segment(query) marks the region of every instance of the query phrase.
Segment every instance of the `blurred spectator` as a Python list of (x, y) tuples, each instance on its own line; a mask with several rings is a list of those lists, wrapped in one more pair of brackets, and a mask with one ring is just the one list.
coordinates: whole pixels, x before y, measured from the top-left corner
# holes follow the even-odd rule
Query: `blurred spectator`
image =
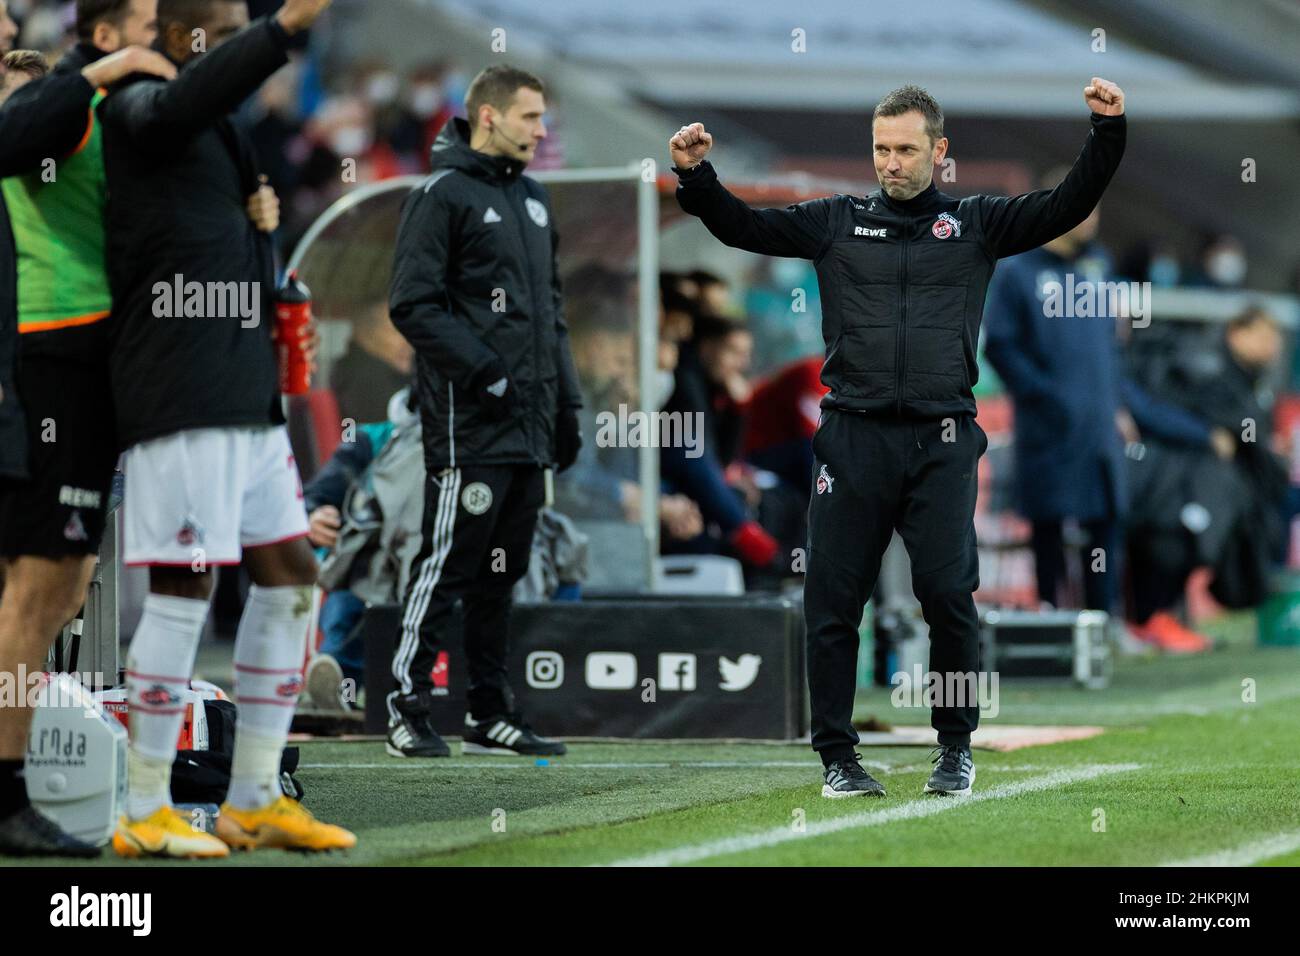
[[(1110, 279), (1108, 255), (1095, 241), (1100, 213), (1096, 210), (1079, 225), (1041, 248), (999, 262), (990, 286), (985, 314), (986, 355), (1006, 385), (1014, 404), (1015, 484), (1017, 511), (1030, 522), (1039, 600), (1053, 606), (1063, 606), (1062, 586), (1066, 572), (1067, 523), (1078, 525), (1084, 540), (1083, 579), (1085, 607), (1116, 614), (1121, 576), (1122, 521), (1128, 502), (1124, 457), (1125, 441), (1137, 441), (1139, 428), (1206, 449), (1211, 441), (1210, 427), (1180, 409), (1155, 402), (1122, 376), (1114, 303), (1102, 292)], [(1069, 287), (1095, 293), (1092, 309), (1060, 315), (1045, 302)], [(1206, 643), (1185, 633), (1159, 634), (1160, 646), (1168, 650), (1203, 650)], [(1045, 180), (1055, 184), (1062, 176), (1054, 170)]]
[(1133, 466), (1139, 478), (1135, 493), (1133, 531), (1130, 537), (1135, 621), (1158, 621), (1181, 597), (1189, 573), (1200, 565), (1213, 570), (1210, 593), (1229, 608), (1253, 607), (1267, 595), (1269, 574), (1285, 546), (1286, 527), (1282, 508), (1288, 492), (1287, 469), (1271, 444), (1274, 397), (1265, 385), (1268, 372), (1281, 356), (1282, 337), (1275, 318), (1263, 307), (1252, 307), (1230, 322), (1217, 337), (1212, 350), (1189, 346), (1166, 369), (1154, 387), (1164, 396), (1198, 412), (1230, 440), (1214, 446), (1218, 456), (1174, 451), (1148, 442), (1142, 459)]
[(674, 547), (666, 542), (664, 550), (729, 553), (739, 558), (750, 572), (771, 570), (780, 549), (778, 542), (756, 519), (762, 490), (747, 470), (726, 470), (738, 454), (743, 422), (743, 405), (748, 402), (752, 391), (746, 376), (752, 352), (752, 336), (742, 323), (713, 315), (697, 316), (694, 341), (681, 348), (675, 388), (666, 410), (698, 424), (695, 450), (677, 446), (661, 448), (661, 473), (666, 489), (685, 495), (697, 505), (708, 531), (693, 540)]
[(730, 285), (719, 276), (706, 270), (695, 270), (687, 274), (686, 278), (695, 285), (695, 298), (700, 313), (735, 318), (740, 314), (738, 307), (732, 297)]
[(409, 384), (414, 373), (414, 350), (389, 319), (386, 302), (380, 301), (363, 310), (354, 318), (352, 334), (346, 352), (333, 364), (330, 375), (330, 386), (337, 400), (341, 417), (358, 422), (382, 421), (386, 418), (388, 403), (393, 394)]
[(1153, 286), (1163, 288), (1176, 287), (1183, 281), (1185, 270), (1177, 253), (1173, 246), (1163, 241), (1144, 240), (1128, 250), (1117, 266), (1118, 275), (1126, 279), (1141, 282), (1150, 281)]
[(774, 474), (806, 498), (811, 492), (813, 463), (812, 438), (820, 421), (820, 400), (829, 390), (820, 382), (821, 356), (811, 356), (786, 365), (756, 385), (747, 408), (748, 414), (743, 441), (743, 454), (749, 462)]
[(660, 332), (663, 339), (678, 343), (689, 341), (694, 335), (697, 289), (696, 284), (678, 274), (665, 272), (660, 274)]
[[(357, 429), (355, 441), (342, 443), (317, 475), (303, 488), (303, 503), (309, 518), (309, 539), (321, 561), (337, 544), (344, 521), (343, 511), (350, 489), (366, 480), (370, 467), (399, 426), (418, 427), (418, 418), (409, 406), (409, 389), (405, 387), (391, 397), (379, 418), (366, 420)], [(316, 708), (348, 710), (356, 701), (341, 693), (343, 679), (350, 679), (355, 687), (363, 684), (364, 647), (357, 630), (367, 604), (349, 588), (369, 571), (369, 556), (381, 545), (378, 537), (352, 559), (347, 586), (328, 591), (318, 621), (323, 637), (321, 647), (308, 666), (304, 680)], [(381, 519), (351, 513), (347, 518), (357, 524)], [(371, 500), (362, 494), (357, 500), (368, 504)]]
[(454, 105), (448, 101), (443, 84), (446, 67), (443, 63), (431, 63), (416, 68), (409, 76), (405, 92), (400, 101), (401, 106), (389, 135), (390, 145), (399, 153), (419, 157), (421, 171), (427, 171), (429, 154), (434, 141), (444, 125), (455, 113)]
[[(574, 466), (557, 480), (557, 495), (561, 510), (575, 517), (640, 522), (642, 503), (637, 448), (601, 446), (598, 416), (618, 413), (620, 404), (637, 409), (636, 372), (636, 346), (632, 311), (624, 301), (623, 285), (607, 281), (598, 271), (586, 268), (576, 271), (566, 283), (566, 287), (585, 290), (567, 301), (572, 349), (584, 393), (584, 407), (580, 413), (584, 435), (588, 436)], [(686, 496), (664, 493), (658, 498), (662, 535), (669, 540), (688, 540), (701, 534), (703, 525), (698, 509)], [(657, 354), (660, 374), (667, 376), (667, 390), (656, 380), (649, 406), (660, 409), (669, 396), (677, 354), (676, 343), (662, 340)]]

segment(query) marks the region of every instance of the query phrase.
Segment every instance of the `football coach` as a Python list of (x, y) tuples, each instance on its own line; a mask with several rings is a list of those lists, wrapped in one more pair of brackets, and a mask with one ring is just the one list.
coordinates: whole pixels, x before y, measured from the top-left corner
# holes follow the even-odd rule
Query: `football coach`
[(1083, 89), (1092, 128), (1069, 173), (1057, 187), (1013, 197), (977, 196), (959, 199), (940, 193), (932, 183), (933, 170), (948, 154), (941, 109), (928, 92), (910, 85), (889, 93), (873, 110), (873, 161), (881, 188), (863, 197), (838, 195), (777, 209), (752, 209), (724, 188), (707, 160), (713, 138), (699, 122), (682, 127), (669, 141), (680, 205), (725, 244), (752, 252), (814, 261), (821, 292), (826, 357), (820, 377), (828, 388), (814, 440), (814, 488), (810, 500), (805, 592), (812, 741), (825, 766), (823, 797), (883, 795), (885, 789), (860, 766), (852, 722), (859, 623), (893, 530), (900, 532), (911, 558), (913, 587), (931, 634), (930, 672), (951, 692), (939, 694), (931, 713), (939, 744), (925, 792), (968, 795), (975, 778), (969, 739), (978, 722), (978, 703), (971, 694), (980, 665), (977, 614), (973, 598), (979, 582), (974, 523), (978, 461), (988, 442), (975, 420), (976, 349), (986, 290), (997, 259), (1030, 250), (1072, 229), (1092, 212), (1119, 164), (1127, 137), (1123, 93), (1116, 84), (1096, 77)]

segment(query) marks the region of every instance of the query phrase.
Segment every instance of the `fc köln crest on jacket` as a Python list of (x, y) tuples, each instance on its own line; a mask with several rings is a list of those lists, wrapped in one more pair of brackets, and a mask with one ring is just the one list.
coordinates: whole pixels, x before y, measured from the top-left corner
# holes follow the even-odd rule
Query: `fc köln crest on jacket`
[(831, 493), (833, 490), (833, 484), (834, 478), (828, 474), (826, 465), (822, 464), (820, 468), (816, 481), (816, 492), (819, 496), (824, 493)]
[(945, 239), (953, 235), (960, 237), (961, 233), (961, 222), (949, 213), (945, 212), (940, 214), (932, 226), (932, 233), (936, 238)]

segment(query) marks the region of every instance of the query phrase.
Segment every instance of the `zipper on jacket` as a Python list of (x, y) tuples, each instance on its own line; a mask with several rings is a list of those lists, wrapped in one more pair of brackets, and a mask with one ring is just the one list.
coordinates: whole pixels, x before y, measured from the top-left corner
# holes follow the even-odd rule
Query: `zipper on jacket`
[(901, 293), (899, 330), (896, 346), (896, 413), (901, 416), (905, 377), (907, 294), (908, 267), (907, 256), (911, 218), (905, 217), (900, 246), (901, 272), (900, 295)]

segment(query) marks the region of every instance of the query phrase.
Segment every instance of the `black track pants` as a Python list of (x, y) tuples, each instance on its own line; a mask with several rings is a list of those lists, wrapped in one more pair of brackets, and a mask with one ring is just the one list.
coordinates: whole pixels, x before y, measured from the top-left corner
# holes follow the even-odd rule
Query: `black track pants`
[(534, 466), (464, 466), (431, 476), (426, 485), (422, 547), (412, 564), (392, 670), (399, 688), (388, 697), (390, 717), (427, 711), (432, 684), (430, 673), (444, 639), (446, 621), (457, 599), (463, 599), (465, 652), (468, 666), (468, 708), (474, 720), (503, 716), (514, 708), (507, 677), (508, 623), (513, 586), (527, 571), (538, 513), (544, 501), (544, 471)]
[[(812, 744), (825, 762), (852, 754), (859, 738), (852, 726), (860, 620), (878, 577), (882, 557), (895, 528), (901, 535), (911, 558), (913, 586), (931, 635), (930, 672), (976, 675), (980, 669), (978, 619), (972, 595), (979, 585), (974, 523), (978, 460), (987, 447), (987, 437), (970, 416), (923, 422), (873, 418), (849, 412), (826, 410), (814, 438), (814, 481), (809, 510), (809, 543), (804, 602), (807, 628)], [(968, 706), (935, 706), (931, 721), (942, 744), (967, 743), (978, 722), (977, 701)]]

